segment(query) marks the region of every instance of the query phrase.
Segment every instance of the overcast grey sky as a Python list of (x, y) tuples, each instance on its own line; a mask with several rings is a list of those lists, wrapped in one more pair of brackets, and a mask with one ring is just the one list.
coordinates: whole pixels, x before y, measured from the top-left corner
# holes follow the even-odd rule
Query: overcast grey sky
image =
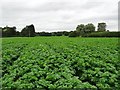
[(17, 28), (17, 30), (22, 31), (20, 30), (26, 26), (26, 25), (33, 24), (35, 25), (36, 31), (49, 31), (47, 32), (59, 31), (68, 30), (66, 31), (74, 30), (78, 24), (82, 24), (93, 23), (97, 28), (97, 23), (100, 22), (106, 22), (107, 24), (107, 29), (111, 30), (112, 31), (117, 31), (118, 29), (118, 1), (120, 0), (2, 0), (2, 3), (0, 7), (1, 8), (0, 12), (2, 16), (0, 16), (1, 20), (2, 18), (2, 23), (0, 23), (0, 27), (1, 25), (2, 27), (7, 25), (10, 26), (16, 26)]

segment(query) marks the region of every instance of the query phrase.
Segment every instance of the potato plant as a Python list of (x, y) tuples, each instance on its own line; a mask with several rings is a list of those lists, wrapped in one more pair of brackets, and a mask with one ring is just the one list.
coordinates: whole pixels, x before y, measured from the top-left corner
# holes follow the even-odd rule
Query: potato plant
[(2, 39), (2, 68), (1, 73), (2, 71), (2, 77), (0, 77), (2, 81), (2, 89), (79, 89), (97, 89), (102, 90), (107, 88), (108, 89), (113, 90), (111, 89), (116, 89), (116, 90), (120, 88), (120, 62), (118, 57), (120, 48), (119, 49), (118, 39), (116, 38), (78, 38), (58, 37), (33, 37), (29, 38), (6, 38)]

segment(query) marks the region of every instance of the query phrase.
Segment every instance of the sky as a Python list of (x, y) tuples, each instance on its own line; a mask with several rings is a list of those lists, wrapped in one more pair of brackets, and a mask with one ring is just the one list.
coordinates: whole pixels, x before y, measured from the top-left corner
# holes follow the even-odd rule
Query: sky
[(92, 23), (96, 26), (96, 31), (97, 29), (97, 24), (101, 22), (106, 22), (107, 26), (107, 30), (114, 31), (118, 31), (118, 1), (120, 0), (3, 0), (1, 1), (0, 2), (0, 28), (1, 26), (3, 27), (7, 25), (13, 27), (11, 26), (15, 26), (17, 27), (17, 31), (21, 31), (26, 25), (34, 24), (36, 32), (40, 32), (44, 31), (48, 32), (61, 31), (72, 31), (76, 29), (77, 25), (81, 24), (85, 24)]

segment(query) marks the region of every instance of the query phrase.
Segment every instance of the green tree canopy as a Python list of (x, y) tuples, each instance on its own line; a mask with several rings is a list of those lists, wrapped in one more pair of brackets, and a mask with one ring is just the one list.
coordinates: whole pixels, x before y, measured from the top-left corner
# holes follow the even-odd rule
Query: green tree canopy
[(69, 35), (69, 37), (75, 37), (79, 36), (79, 33), (76, 31), (71, 31)]
[(25, 36), (30, 37), (35, 36), (35, 29), (33, 24), (29, 25), (22, 29), (21, 34), (23, 36)]
[(2, 28), (2, 36), (5, 37), (9, 37), (16, 36), (16, 27), (11, 27), (5, 26), (7, 27)]
[(95, 27), (92, 23), (88, 23), (90, 24), (85, 25), (85, 33), (90, 33), (95, 31)]
[(98, 31), (106, 31), (106, 23), (102, 22), (104, 23), (98, 23)]
[(77, 33), (80, 35), (84, 34), (85, 32), (85, 25), (83, 24), (81, 24), (77, 26), (76, 29)]

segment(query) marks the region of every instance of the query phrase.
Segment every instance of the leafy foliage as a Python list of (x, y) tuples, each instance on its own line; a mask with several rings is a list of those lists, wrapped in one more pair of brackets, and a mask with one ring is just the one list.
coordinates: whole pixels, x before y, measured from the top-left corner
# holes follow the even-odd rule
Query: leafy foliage
[(102, 32), (100, 31), (106, 31), (106, 23), (102, 22), (104, 23), (98, 23), (98, 31)]
[(107, 32), (95, 32), (84, 35), (82, 36), (85, 37), (120, 37), (120, 32), (109, 32), (105, 31)]
[(72, 31), (69, 35), (69, 37), (75, 37), (79, 36), (79, 33), (76, 31)]
[(86, 89), (91, 89), (89, 88), (102, 90), (106, 88), (113, 90), (112, 89), (114, 88), (119, 89), (120, 81), (119, 83), (120, 77), (120, 61), (118, 60), (119, 50), (118, 39), (116, 38), (78, 38), (56, 37), (34, 37), (29, 38), (25, 37), (26, 38), (4, 38), (3, 40), (2, 47), (3, 45), (2, 52), (2, 78), (1, 76), (2, 82), (2, 87), (3, 89), (7, 88), (16, 89), (42, 89), (40, 88), (47, 89), (58, 89), (63, 88), (70, 89), (79, 89), (77, 88)]
[(32, 24), (28, 26), (26, 26), (26, 27), (22, 29), (21, 34), (21, 36), (27, 36), (31, 37), (35, 36), (35, 29), (33, 24)]
[(1, 28), (2, 32), (2, 37), (11, 37), (16, 36), (16, 27), (11, 27), (5, 26), (7, 27)]

